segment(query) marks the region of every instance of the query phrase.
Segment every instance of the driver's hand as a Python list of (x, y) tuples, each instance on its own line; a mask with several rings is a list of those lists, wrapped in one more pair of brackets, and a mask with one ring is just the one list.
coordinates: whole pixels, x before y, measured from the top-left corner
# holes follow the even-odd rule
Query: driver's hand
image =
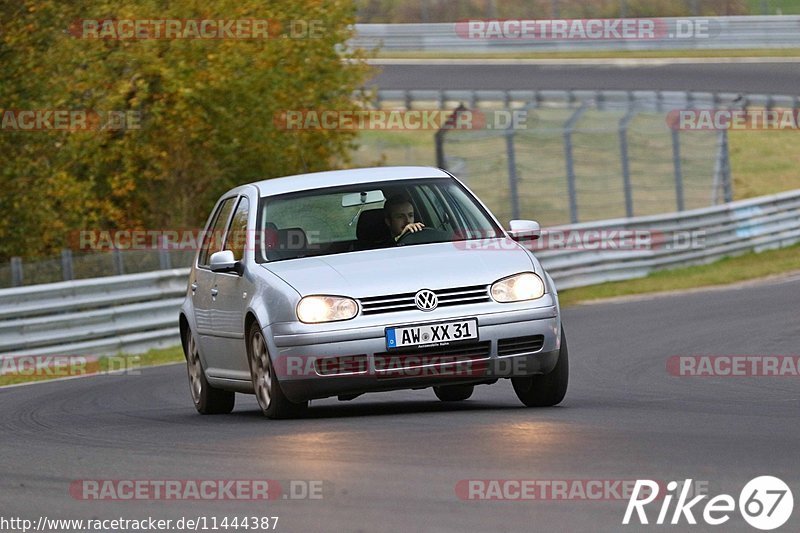
[(395, 241), (397, 241), (407, 233), (413, 233), (421, 230), (426, 226), (420, 222), (414, 222), (416, 223), (411, 223), (405, 226), (400, 234), (396, 238), (395, 236)]

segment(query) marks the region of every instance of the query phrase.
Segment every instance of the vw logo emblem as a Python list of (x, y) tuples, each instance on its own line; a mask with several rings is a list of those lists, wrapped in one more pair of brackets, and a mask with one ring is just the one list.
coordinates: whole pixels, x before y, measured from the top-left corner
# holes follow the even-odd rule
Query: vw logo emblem
[(438, 305), (438, 297), (432, 290), (424, 289), (417, 292), (414, 299), (416, 306), (423, 311), (433, 311)]

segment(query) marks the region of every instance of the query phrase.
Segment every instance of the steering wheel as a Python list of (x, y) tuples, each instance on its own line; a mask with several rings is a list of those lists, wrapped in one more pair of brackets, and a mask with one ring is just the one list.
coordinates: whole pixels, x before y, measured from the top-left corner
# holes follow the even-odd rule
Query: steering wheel
[(431, 240), (431, 232), (440, 233), (440, 231), (430, 227), (424, 227), (415, 232), (407, 232), (405, 233), (397, 239), (396, 244), (400, 246), (411, 244), (419, 244), (431, 242), (436, 242), (436, 240)]

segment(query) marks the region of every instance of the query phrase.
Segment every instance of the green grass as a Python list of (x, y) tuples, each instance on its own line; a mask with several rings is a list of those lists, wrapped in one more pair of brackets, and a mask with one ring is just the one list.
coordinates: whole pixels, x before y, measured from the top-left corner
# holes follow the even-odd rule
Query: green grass
[(800, 137), (800, 131), (789, 130), (785, 131), (732, 131), (729, 135), (729, 144), (734, 195), (735, 199), (749, 198), (800, 188), (800, 152), (797, 148)]
[(616, 297), (643, 294), (668, 292), (729, 284), (792, 272), (800, 269), (800, 244), (790, 247), (758, 253), (753, 252), (738, 256), (726, 258), (706, 265), (688, 267), (659, 271), (643, 278), (617, 282), (613, 282), (561, 291), (559, 295), (562, 306), (569, 306), (588, 301)]
[[(781, 14), (785, 15), (794, 14), (800, 14), (800, 0), (748, 0), (747, 3), (751, 14), (759, 15), (763, 14), (772, 15)], [(767, 9), (766, 10), (766, 14), (763, 9), (763, 4), (766, 4)]]
[[(7, 373), (0, 376), (0, 387), (3, 386), (36, 381), (40, 381), (75, 376), (100, 374), (108, 372), (121, 371), (132, 373), (138, 372), (140, 368), (184, 361), (183, 351), (180, 346), (151, 350), (143, 354), (135, 355), (119, 354), (115, 356), (102, 357), (98, 360), (81, 362), (75, 358), (69, 359), (74, 363), (67, 366), (63, 364), (51, 373), (40, 371), (31, 376), (29, 371), (23, 369), (18, 373)], [(59, 356), (63, 362), (67, 360), (63, 356)]]

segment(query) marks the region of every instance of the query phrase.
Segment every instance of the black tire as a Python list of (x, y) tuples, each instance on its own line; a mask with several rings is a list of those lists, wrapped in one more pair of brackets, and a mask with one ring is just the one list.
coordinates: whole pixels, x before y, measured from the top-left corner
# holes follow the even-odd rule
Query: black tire
[(474, 385), (470, 384), (462, 384), (458, 385), (437, 386), (433, 387), (435, 394), (439, 400), (446, 402), (462, 401), (468, 399), (473, 393), (474, 389)]
[(284, 394), (274, 370), (267, 348), (266, 342), (260, 327), (254, 323), (250, 328), (247, 336), (248, 342), (247, 347), (251, 373), (251, 377), (257, 401), (262, 412), (267, 417), (273, 419), (283, 419), (300, 417), (306, 413), (309, 402), (296, 403), (289, 400)]
[(561, 338), (561, 346), (557, 363), (551, 372), (547, 374), (512, 378), (513, 387), (517, 396), (522, 403), (529, 407), (545, 407), (557, 405), (564, 399), (568, 386), (569, 374), (568, 351), (564, 330), (562, 325)]
[(184, 340), (184, 351), (187, 362), (187, 371), (189, 379), (190, 391), (196, 410), (201, 414), (226, 414), (231, 412), (235, 405), (235, 393), (215, 388), (209, 385), (199, 355), (198, 348), (191, 331), (187, 328)]

